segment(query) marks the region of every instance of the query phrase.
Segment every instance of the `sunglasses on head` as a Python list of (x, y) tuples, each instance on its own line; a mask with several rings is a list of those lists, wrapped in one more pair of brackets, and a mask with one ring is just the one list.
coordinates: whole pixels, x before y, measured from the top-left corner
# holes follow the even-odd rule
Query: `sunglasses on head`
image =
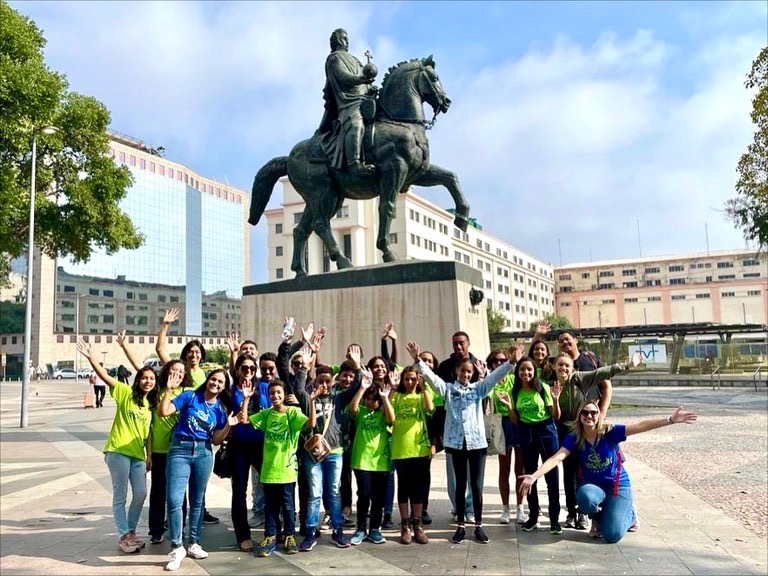
[(599, 413), (599, 411), (595, 410), (581, 410), (580, 415), (584, 417), (593, 416), (591, 417), (596, 417)]

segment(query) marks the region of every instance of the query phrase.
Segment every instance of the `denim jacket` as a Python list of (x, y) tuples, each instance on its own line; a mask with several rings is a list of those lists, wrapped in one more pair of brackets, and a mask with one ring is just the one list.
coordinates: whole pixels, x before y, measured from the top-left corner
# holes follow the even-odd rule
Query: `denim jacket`
[(507, 361), (497, 368), (483, 379), (465, 386), (457, 382), (447, 383), (433, 373), (421, 359), (415, 366), (433, 390), (445, 400), (446, 417), (444, 433), (444, 444), (446, 448), (461, 450), (465, 440), (467, 450), (487, 448), (482, 402), (495, 385), (512, 371), (515, 365)]

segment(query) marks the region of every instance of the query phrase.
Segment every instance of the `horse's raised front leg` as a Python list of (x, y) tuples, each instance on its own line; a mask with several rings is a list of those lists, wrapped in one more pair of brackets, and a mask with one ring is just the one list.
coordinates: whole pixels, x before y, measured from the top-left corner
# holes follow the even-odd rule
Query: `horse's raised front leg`
[(311, 225), (312, 217), (309, 207), (306, 206), (300, 221), (293, 230), (294, 243), (291, 269), (295, 274), (297, 278), (308, 275), (303, 262), (305, 248), (308, 237), (311, 232)]
[(467, 230), (470, 207), (463, 194), (456, 174), (435, 164), (431, 164), (429, 168), (416, 178), (413, 184), (418, 186), (429, 187), (441, 185), (447, 189), (455, 202), (456, 212), (454, 223), (457, 227), (463, 231)]
[(379, 167), (380, 176), (379, 189), (379, 228), (376, 246), (382, 253), (382, 258), (385, 263), (397, 260), (396, 256), (391, 250), (389, 239), (390, 225), (396, 214), (396, 208), (395, 203), (398, 193), (404, 185), (407, 169), (405, 162), (401, 160), (395, 160), (386, 165)]

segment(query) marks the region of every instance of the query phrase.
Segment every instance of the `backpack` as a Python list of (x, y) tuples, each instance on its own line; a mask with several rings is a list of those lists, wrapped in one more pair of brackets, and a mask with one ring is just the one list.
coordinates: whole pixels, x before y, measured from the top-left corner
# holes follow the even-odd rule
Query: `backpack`
[(594, 352), (588, 350), (584, 350), (582, 353), (588, 358), (592, 365), (595, 370), (599, 367), (599, 362)]

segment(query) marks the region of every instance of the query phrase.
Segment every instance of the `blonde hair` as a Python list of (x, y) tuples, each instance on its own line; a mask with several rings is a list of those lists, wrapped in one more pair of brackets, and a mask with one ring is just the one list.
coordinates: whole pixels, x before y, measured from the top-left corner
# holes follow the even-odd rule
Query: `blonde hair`
[[(567, 423), (568, 426), (575, 435), (576, 437), (576, 443), (579, 450), (583, 450), (586, 442), (586, 433), (581, 420), (581, 412), (587, 405), (594, 404), (599, 410), (599, 401), (595, 400), (589, 400), (581, 403), (577, 410), (575, 420)], [(604, 421), (601, 421), (597, 429), (597, 435), (595, 443), (596, 445), (600, 441), (606, 432), (612, 428), (612, 425)]]

